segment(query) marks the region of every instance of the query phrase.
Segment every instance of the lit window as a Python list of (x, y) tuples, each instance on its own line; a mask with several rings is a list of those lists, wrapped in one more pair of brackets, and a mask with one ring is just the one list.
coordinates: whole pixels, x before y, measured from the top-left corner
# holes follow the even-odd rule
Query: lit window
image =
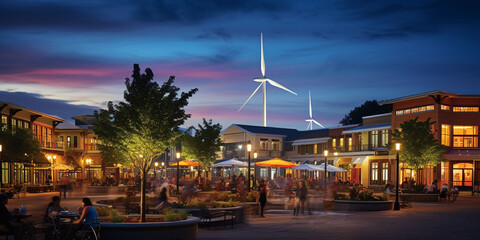
[(333, 138), (332, 141), (332, 146), (335, 147), (336, 147), (336, 138)]
[(450, 111), (450, 106), (446, 105), (441, 105), (441, 110), (448, 111)]
[(433, 111), (434, 109), (434, 105), (426, 105), (428, 106), (423, 106), (410, 108), (406, 109), (398, 110), (395, 112), (397, 116), (401, 115), (417, 113), (428, 111)]
[(378, 162), (372, 162), (371, 165), (371, 183), (374, 184), (378, 184)]
[(478, 147), (478, 126), (453, 126), (453, 147)]
[(269, 149), (268, 148), (267, 145), (268, 147), (268, 139), (262, 139), (264, 138), (260, 139), (260, 149), (265, 150)]
[(344, 145), (344, 138), (340, 138), (340, 147), (343, 147)]
[(387, 183), (389, 179), (388, 178), (388, 165), (390, 165), (386, 162), (385, 162), (383, 163), (382, 164), (382, 180), (383, 184), (386, 184)]
[(348, 139), (348, 151), (352, 151), (353, 143), (353, 141), (351, 137), (349, 138)]
[(272, 139), (272, 150), (280, 150), (280, 144), (279, 140), (276, 139)]
[(371, 143), (372, 147), (378, 147), (378, 131), (374, 130), (376, 131), (372, 131), (371, 134)]
[(479, 107), (453, 107), (453, 112), (479, 112)]
[(450, 138), (451, 134), (450, 132), (451, 130), (451, 125), (442, 124), (442, 128), (441, 135), (442, 133), (441, 140), (441, 144), (447, 146), (451, 146)]

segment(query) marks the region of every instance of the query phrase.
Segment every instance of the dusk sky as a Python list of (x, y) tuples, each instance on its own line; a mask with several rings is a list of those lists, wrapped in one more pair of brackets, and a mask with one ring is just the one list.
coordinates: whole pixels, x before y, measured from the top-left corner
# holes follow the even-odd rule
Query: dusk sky
[(46, 1), (0, 1), (0, 101), (7, 101), (39, 111), (56, 115), (70, 121), (72, 116), (93, 113), (94, 109), (105, 107), (107, 102), (123, 100), (125, 78), (130, 77), (134, 63), (140, 64), (141, 69), (151, 68), (160, 84), (172, 75), (176, 76), (175, 85), (186, 91), (196, 87), (200, 91), (191, 98), (187, 111), (193, 115), (184, 127), (199, 123), (202, 118), (212, 119), (226, 127), (233, 123), (262, 125), (262, 97), (259, 91), (241, 111), (236, 112), (259, 84), (252, 79), (260, 76), (260, 33), (263, 33), (267, 76), (295, 92), (297, 96), (272, 86), (267, 85), (267, 122), (270, 126), (306, 129), (308, 114), (308, 90), (312, 93), (313, 118), (328, 127), (337, 126), (344, 115), (367, 100), (383, 100), (435, 90), (441, 90), (463, 94), (480, 94), (480, 1), (361, 1), (357, 0), (315, 1), (250, 0), (240, 1), (206, 0), (189, 1), (171, 0), (116, 0)]

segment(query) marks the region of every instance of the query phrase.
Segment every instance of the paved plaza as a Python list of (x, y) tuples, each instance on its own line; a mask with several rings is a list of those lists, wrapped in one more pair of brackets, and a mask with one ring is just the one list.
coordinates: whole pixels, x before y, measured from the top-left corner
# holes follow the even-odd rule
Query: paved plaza
[[(426, 203), (413, 203), (413, 207), (404, 209), (400, 211), (358, 212), (314, 211), (312, 215), (301, 216), (297, 219), (292, 219), (292, 212), (288, 210), (277, 210), (273, 209), (266, 212), (265, 218), (250, 216), (245, 224), (237, 224), (233, 228), (200, 229), (198, 233), (198, 239), (204, 240), (211, 239), (327, 239), (469, 239), (480, 239), (480, 197), (472, 197), (465, 193), (460, 196), (456, 202)], [(26, 204), (28, 214), (35, 215), (31, 220), (39, 222), (51, 197), (59, 193), (37, 193), (35, 194), (27, 194), (27, 198), (11, 199), (6, 207), (10, 208), (19, 207), (22, 203)], [(81, 198), (85, 196), (80, 192), (75, 192), (65, 200), (62, 197), (62, 205), (73, 210), (81, 205)], [(116, 198), (124, 195), (93, 195), (89, 197), (93, 200)]]

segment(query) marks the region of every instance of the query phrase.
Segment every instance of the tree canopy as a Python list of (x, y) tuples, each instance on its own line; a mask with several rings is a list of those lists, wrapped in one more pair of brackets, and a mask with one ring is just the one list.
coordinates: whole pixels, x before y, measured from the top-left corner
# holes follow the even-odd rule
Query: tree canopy
[(2, 146), (2, 162), (18, 162), (23, 163), (28, 162), (41, 151), (41, 146), (38, 140), (33, 136), (32, 132), (28, 129), (8, 129), (4, 130), (0, 130), (0, 143)]
[(134, 64), (133, 75), (125, 80), (126, 89), (124, 93), (124, 101), (116, 104), (109, 102), (107, 108), (94, 113), (98, 120), (94, 127), (94, 131), (102, 142), (104, 155), (115, 153), (115, 159), (135, 166), (140, 172), (142, 186), (141, 203), (141, 222), (145, 220), (145, 194), (146, 174), (152, 166), (152, 162), (163, 153), (165, 149), (171, 147), (175, 142), (176, 138), (180, 136), (179, 128), (191, 115), (185, 113), (184, 109), (188, 104), (188, 99), (199, 90), (195, 88), (189, 91), (179, 93), (180, 89), (173, 85), (175, 77), (172, 76), (160, 86), (157, 82), (153, 81), (154, 75), (150, 68), (145, 69), (145, 73), (141, 74), (139, 64)]
[(403, 162), (416, 169), (422, 168), (430, 164), (437, 164), (443, 161), (442, 156), (445, 152), (446, 148), (435, 139), (431, 126), (435, 123), (430, 121), (430, 118), (425, 121), (418, 121), (418, 118), (417, 118), (403, 122), (400, 126), (400, 129), (395, 129), (393, 136), (394, 140), (401, 143), (400, 157), (400, 161)]
[(199, 124), (197, 129), (193, 125), (188, 129), (193, 131), (193, 135), (189, 134), (187, 130), (182, 139), (183, 153), (187, 158), (191, 158), (200, 161), (203, 165), (204, 169), (209, 169), (210, 165), (215, 161), (216, 157), (216, 152), (220, 150), (222, 142), (220, 138), (220, 134), (222, 127), (220, 124), (214, 124), (211, 119), (208, 122), (204, 117), (203, 121), (203, 125)]
[(373, 100), (369, 101), (365, 101), (361, 106), (357, 107), (356, 107), (347, 114), (339, 123), (345, 126), (346, 125), (357, 124), (362, 123), (363, 120), (362, 117), (367, 116), (385, 113), (388, 113), (392, 111), (392, 107), (391, 104), (385, 105), (380, 106), (376, 100)]

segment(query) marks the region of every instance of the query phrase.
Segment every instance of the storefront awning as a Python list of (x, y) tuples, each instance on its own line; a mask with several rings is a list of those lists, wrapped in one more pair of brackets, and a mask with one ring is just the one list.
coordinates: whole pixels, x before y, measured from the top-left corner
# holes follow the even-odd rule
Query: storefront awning
[(352, 158), (352, 162), (353, 160), (352, 164), (361, 164), (369, 157), (367, 156), (362, 156), (360, 157), (356, 157)]
[(330, 139), (329, 137), (325, 137), (325, 138), (306, 139), (297, 140), (293, 141), (292, 146), (303, 145), (309, 145), (321, 143), (326, 143)]

